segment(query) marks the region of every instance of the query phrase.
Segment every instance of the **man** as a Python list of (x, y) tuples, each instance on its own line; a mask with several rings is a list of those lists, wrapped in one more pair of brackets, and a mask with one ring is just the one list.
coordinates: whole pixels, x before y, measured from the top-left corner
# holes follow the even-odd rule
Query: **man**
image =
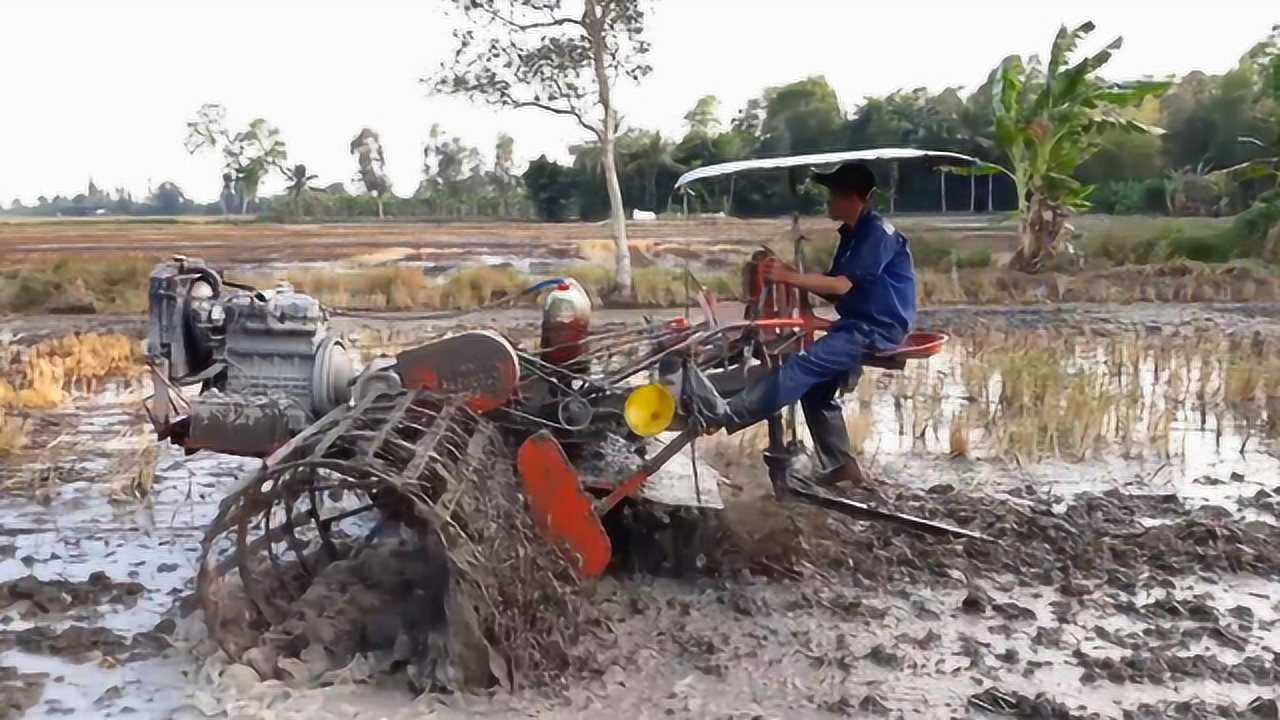
[(814, 442), (818, 466), (814, 481), (827, 485), (844, 480), (859, 484), (867, 481), (850, 449), (849, 438), (837, 392), (846, 385), (852, 388), (862, 373), (862, 355), (899, 346), (916, 316), (916, 289), (913, 262), (906, 238), (867, 205), (876, 183), (873, 172), (863, 163), (844, 164), (830, 173), (814, 173), (813, 179), (830, 190), (828, 217), (842, 223), (839, 228), (840, 240), (830, 270), (823, 274), (799, 273), (773, 257), (762, 267), (764, 278), (812, 292), (832, 301), (840, 318), (809, 351), (795, 355), (765, 379), (724, 403), (718, 403), (713, 422), (733, 433), (757, 422), (800, 400)]

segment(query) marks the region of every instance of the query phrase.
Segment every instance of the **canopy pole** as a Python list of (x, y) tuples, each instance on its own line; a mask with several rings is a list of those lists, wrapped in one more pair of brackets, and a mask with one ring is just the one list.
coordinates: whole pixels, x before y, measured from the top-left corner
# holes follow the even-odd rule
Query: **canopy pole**
[(889, 211), (891, 215), (895, 213), (897, 189), (899, 177), (899, 164), (896, 160), (891, 163), (889, 202)]
[(940, 169), (940, 184), (941, 206), (942, 215), (947, 213), (946, 193), (946, 179), (947, 171), (944, 169)]

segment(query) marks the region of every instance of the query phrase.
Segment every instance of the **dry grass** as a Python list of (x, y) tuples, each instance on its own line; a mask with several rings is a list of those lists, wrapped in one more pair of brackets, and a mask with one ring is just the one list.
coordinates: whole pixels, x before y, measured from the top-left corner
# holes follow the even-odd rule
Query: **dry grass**
[(1054, 302), (1247, 302), (1280, 300), (1280, 278), (1273, 267), (1246, 260), (1214, 265), (1179, 259), (1155, 265), (1126, 267), (1073, 274), (1049, 273), (1030, 275), (1003, 270), (989, 269), (940, 271), (923, 269), (917, 272), (917, 293), (921, 305), (988, 304), (1034, 304)]
[(27, 421), (23, 418), (15, 416), (0, 405), (0, 458), (6, 457), (15, 453), (26, 447), (28, 440), (28, 434)]
[(102, 313), (140, 313), (146, 310), (149, 279), (156, 258), (126, 254), (111, 259), (103, 258), (87, 263), (78, 258), (65, 257), (52, 262), (47, 261), (0, 271), (0, 313), (47, 312)]
[(516, 295), (534, 283), (528, 277), (511, 268), (480, 267), (462, 269), (451, 276), (444, 284), (441, 304), (445, 307), (455, 309), (468, 309), (487, 305)]
[[(237, 278), (260, 287), (273, 287), (280, 279), (287, 280), (298, 291), (311, 294), (327, 306), (351, 310), (388, 311), (456, 309), (468, 310), (512, 298), (541, 279), (528, 276), (510, 267), (472, 266), (455, 271), (442, 280), (432, 280), (414, 267), (382, 267), (334, 272), (322, 270), (307, 270), (288, 273), (283, 279), (264, 275)], [(685, 304), (686, 290), (683, 270), (659, 267), (636, 269), (633, 275), (635, 304), (644, 307), (671, 307)], [(614, 287), (614, 273), (601, 265), (577, 264), (565, 269), (560, 275), (577, 279), (588, 292), (597, 306), (603, 306)], [(722, 298), (735, 296), (734, 287), (727, 277), (715, 275), (702, 280)]]
[(146, 502), (151, 499), (155, 476), (155, 470), (158, 448), (155, 435), (147, 431), (139, 433), (129, 433), (127, 440), (137, 448), (120, 455), (110, 473), (110, 502), (125, 504)]
[(61, 405), (75, 392), (93, 393), (104, 379), (116, 377), (135, 378), (143, 373), (141, 344), (135, 339), (124, 335), (87, 333), (70, 335), (45, 341), (29, 347), (0, 346), (0, 408), (19, 409), (51, 409)]
[[(1167, 458), (1177, 453), (1186, 431), (1198, 428), (1215, 431), (1220, 449), (1230, 449), (1225, 441), (1234, 437), (1237, 451), (1261, 434), (1280, 435), (1280, 356), (1261, 338), (1238, 342), (1212, 330), (1174, 336), (1134, 333), (1100, 338), (1073, 331), (1010, 332), (979, 330), (954, 337), (947, 354), (931, 362), (910, 365), (904, 373), (860, 385), (859, 401), (893, 409), (902, 445), (953, 456), (999, 459), (1030, 464), (1050, 457), (1078, 461), (1118, 451), (1124, 457), (1147, 454)], [(870, 387), (875, 395), (871, 401), (863, 397)]]

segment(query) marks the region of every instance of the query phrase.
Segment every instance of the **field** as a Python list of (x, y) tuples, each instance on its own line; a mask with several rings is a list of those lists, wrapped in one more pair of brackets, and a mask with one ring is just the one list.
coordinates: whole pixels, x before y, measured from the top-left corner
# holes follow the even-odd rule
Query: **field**
[[(77, 256), (110, 258), (129, 252), (160, 258), (179, 252), (224, 264), (310, 263), (347, 259), (394, 249), (408, 249), (413, 259), (448, 264), (481, 256), (553, 261), (580, 258), (583, 247), (599, 250), (611, 241), (605, 223), (382, 223), (285, 225), (253, 222), (206, 221), (172, 218), (149, 221), (77, 219), (50, 221), (0, 221), (1, 264), (9, 267), (73, 253)], [(710, 219), (630, 223), (629, 236), (636, 249), (649, 255), (690, 253), (697, 257), (710, 257), (724, 249), (748, 249), (787, 236), (789, 222), (782, 220)], [(992, 237), (1002, 249), (1008, 249), (1011, 238), (1003, 218), (957, 220), (924, 216), (902, 225), (913, 230), (927, 230), (941, 226), (963, 228), (958, 234), (973, 238)], [(816, 218), (806, 218), (801, 226), (808, 236), (818, 238), (832, 235), (832, 223)]]
[[(1135, 266), (1098, 262), (1030, 278), (995, 267), (1013, 245), (1007, 221), (958, 216), (902, 218), (924, 266), (920, 326), (953, 333), (946, 353), (897, 373), (871, 370), (843, 402), (854, 449), (886, 485), (868, 501), (986, 533), (996, 544), (940, 539), (776, 503), (764, 474), (760, 428), (700, 440), (697, 454), (720, 478), (726, 509), (703, 516), (705, 537), (694, 572), (681, 575), (620, 567), (580, 592), (594, 612), (569, 654), (574, 665), (553, 681), (474, 695), (412, 692), (393, 646), (338, 652), (345, 631), (319, 608), (308, 619), (309, 648), (294, 656), (232, 662), (208, 634), (190, 599), (201, 537), (219, 502), (256, 463), (203, 452), (192, 456), (152, 439), (140, 402), (148, 390), (137, 345), (146, 329), (136, 289), (151, 259), (179, 252), (227, 264), (243, 278), (280, 276), (349, 308), (416, 310), (484, 305), (529, 279), (563, 271), (606, 273), (608, 234), (601, 225), (461, 224), (302, 225), (80, 222), (0, 224), (0, 277), (11, 285), (38, 278), (56, 290), (83, 283), (80, 313), (48, 315), (50, 297), (0, 320), (0, 719), (9, 706), (46, 714), (293, 718), (526, 717), (890, 717), (1149, 718), (1274, 717), (1280, 633), (1280, 298), (1273, 270), (1259, 263), (1205, 264), (1180, 258)], [(732, 277), (744, 257), (761, 244), (786, 245), (786, 221), (709, 220), (631, 225), (649, 293), (645, 308), (610, 307), (597, 312), (597, 332), (680, 314), (685, 261), (702, 277)], [(538, 312), (527, 305), (438, 318), (415, 313), (349, 313), (334, 320), (367, 359), (464, 327), (498, 327), (522, 344), (536, 342)], [(1164, 220), (1084, 218), (1081, 247), (1109, 238), (1115, 248), (1169, 230)], [(819, 258), (832, 233), (830, 222), (807, 218), (802, 227)], [(406, 631), (384, 607), (361, 627), (397, 638)], [(378, 608), (374, 587), (353, 583), (346, 596)], [(1224, 221), (1193, 221), (1179, 233), (1216, 233)], [(122, 254), (137, 255), (136, 269), (110, 273)]]
[[(0, 314), (113, 314), (142, 312), (146, 305), (146, 279), (154, 262), (178, 254), (204, 258), (237, 280), (268, 288), (283, 280), (339, 310), (374, 311), (469, 309), (511, 298), (537, 280), (564, 274), (579, 279), (597, 301), (615, 303), (611, 243), (602, 224), (460, 223), (277, 224), (164, 219), (155, 221), (75, 220), (0, 223)], [(1047, 302), (1131, 302), (1280, 301), (1280, 278), (1273, 265), (1258, 260), (1251, 225), (1231, 220), (1089, 216), (1077, 219), (1073, 252), (1058, 257), (1048, 272), (1030, 276), (999, 269), (1014, 248), (1015, 228), (1005, 215), (907, 215), (893, 219), (912, 240), (922, 305), (973, 304), (1037, 304)], [(625, 304), (654, 308), (683, 305), (687, 296), (686, 269), (723, 299), (738, 295), (742, 262), (764, 244), (789, 260), (794, 254), (790, 220), (702, 219), (631, 224), (635, 296)], [(808, 265), (821, 266), (831, 257), (836, 237), (831, 222), (806, 217), (800, 224)]]

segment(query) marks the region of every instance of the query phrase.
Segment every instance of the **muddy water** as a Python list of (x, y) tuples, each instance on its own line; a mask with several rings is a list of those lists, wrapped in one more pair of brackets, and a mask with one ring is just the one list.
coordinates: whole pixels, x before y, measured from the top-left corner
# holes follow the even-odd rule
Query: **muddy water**
[[(24, 456), (21, 462), (0, 465), (0, 483), (10, 485), (0, 499), (0, 584), (32, 577), (39, 581), (89, 583), (94, 573), (104, 573), (111, 583), (138, 583), (143, 592), (106, 597), (102, 604), (74, 604), (42, 609), (57, 592), (0, 608), (0, 636), (12, 636), (34, 628), (72, 634), (56, 652), (31, 652), (18, 648), (0, 652), (0, 665), (46, 675), (42, 700), (26, 716), (114, 717), (134, 711), (148, 717), (165, 717), (183, 701), (190, 685), (190, 656), (178, 649), (119, 650), (115, 645), (152, 632), (167, 617), (174, 617), (175, 601), (188, 593), (205, 524), (211, 519), (218, 500), (250, 464), (235, 458), (212, 456), (185, 458), (168, 447), (160, 447), (149, 502), (110, 502), (112, 474), (131, 470), (118, 459), (135, 455), (145, 436), (144, 418), (138, 414), (140, 393), (126, 389), (84, 399), (48, 417), (35, 445), (45, 447)], [(85, 627), (110, 630), (116, 642), (73, 635)], [(31, 476), (52, 465), (56, 472), (52, 482)], [(136, 653), (137, 661), (122, 662)], [(167, 637), (174, 632), (161, 625)]]
[[(1002, 540), (1001, 554), (776, 505), (752, 450), (722, 439), (705, 443), (728, 477), (725, 512), (712, 520), (708, 571), (699, 578), (612, 575), (591, 590), (607, 627), (589, 647), (593, 669), (557, 688), (486, 696), (412, 696), (400, 678), (372, 676), (358, 664), (330, 676), (327, 687), (262, 679), (201, 646), (201, 630), (174, 607), (191, 586), (199, 539), (219, 500), (253, 462), (202, 453), (188, 458), (161, 446), (149, 502), (111, 502), (110, 477), (143, 441), (138, 392), (125, 390), (80, 400), (43, 424), (38, 445), (49, 447), (0, 468), (0, 577), (0, 584), (33, 576), (58, 591), (0, 606), (0, 668), (13, 667), (40, 691), (25, 717), (464, 717), (598, 717), (605, 712), (637, 717), (988, 717), (986, 708), (1021, 708), (1024, 717), (1120, 716), (1127, 711), (1155, 717), (1223, 717), (1274, 691), (1280, 642), (1280, 558), (1270, 562), (1276, 532), (1249, 529), (1280, 524), (1280, 465), (1273, 446), (1254, 441), (1239, 454), (1239, 437), (1183, 419), (1170, 432), (1170, 455), (1108, 452), (1079, 463), (1051, 460), (1024, 466), (986, 459), (949, 460), (943, 430), (922, 445), (901, 439), (890, 396), (878, 398), (864, 453), (893, 485), (883, 500), (903, 509), (980, 529)], [(29, 474), (52, 464), (58, 472), (31, 485)], [(0, 702), (14, 684), (0, 669)], [(1146, 528), (1170, 528), (1156, 543)]]

